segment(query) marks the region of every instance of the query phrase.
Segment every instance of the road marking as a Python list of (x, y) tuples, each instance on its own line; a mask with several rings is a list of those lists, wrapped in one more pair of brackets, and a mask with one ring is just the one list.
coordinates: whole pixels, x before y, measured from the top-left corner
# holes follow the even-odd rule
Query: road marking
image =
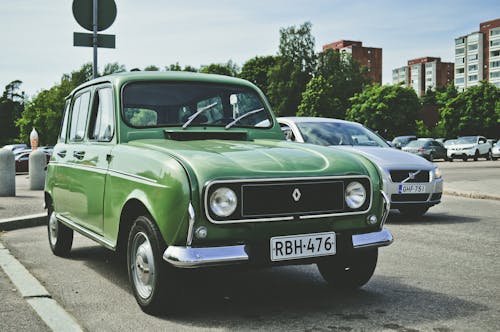
[(24, 298), (47, 325), (50, 328), (54, 331), (83, 331), (75, 319), (68, 313), (52, 298), (48, 292), (40, 283), (36, 278), (32, 276), (29, 272), (0, 242), (0, 266), (16, 287)]

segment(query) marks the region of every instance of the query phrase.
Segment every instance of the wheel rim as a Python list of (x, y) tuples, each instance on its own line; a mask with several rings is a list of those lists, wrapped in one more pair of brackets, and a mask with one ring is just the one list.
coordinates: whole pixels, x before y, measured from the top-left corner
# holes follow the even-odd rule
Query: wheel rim
[(152, 248), (149, 240), (146, 234), (142, 232), (138, 232), (134, 237), (132, 244), (132, 249), (130, 257), (130, 263), (134, 285), (140, 297), (146, 299), (150, 297), (153, 292), (155, 275), (155, 268)]
[(52, 246), (55, 246), (57, 242), (58, 232), (58, 222), (54, 212), (52, 212), (49, 218), (49, 238)]

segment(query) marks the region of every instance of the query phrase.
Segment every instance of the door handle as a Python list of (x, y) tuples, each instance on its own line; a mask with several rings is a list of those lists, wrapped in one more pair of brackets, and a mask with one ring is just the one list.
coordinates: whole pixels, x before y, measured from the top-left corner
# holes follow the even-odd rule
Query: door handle
[(80, 160), (84, 158), (85, 154), (85, 151), (74, 151), (73, 154), (74, 157)]
[(57, 155), (62, 158), (66, 158), (65, 157), (67, 153), (67, 152), (66, 150), (62, 150), (62, 151), (57, 152)]

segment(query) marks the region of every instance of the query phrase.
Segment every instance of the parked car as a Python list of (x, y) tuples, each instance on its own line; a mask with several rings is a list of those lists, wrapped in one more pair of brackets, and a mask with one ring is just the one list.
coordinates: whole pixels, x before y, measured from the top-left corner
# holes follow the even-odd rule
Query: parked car
[(417, 137), (413, 135), (408, 135), (410, 136), (398, 136), (394, 138), (392, 142), (394, 147), (395, 147), (398, 149), (400, 149), (408, 144), (410, 141), (418, 139), (417, 138)]
[(415, 154), (426, 159), (430, 161), (434, 161), (435, 159), (439, 159), (448, 160), (447, 154), (447, 150), (442, 144), (435, 140), (431, 139), (420, 139), (412, 141), (402, 148), (403, 151)]
[(448, 158), (452, 160), (460, 158), (464, 161), (468, 161), (468, 158), (473, 158), (474, 161), (477, 161), (481, 156), (491, 161), (492, 155), (492, 150), (491, 146), (487, 141), (485, 137), (481, 136), (464, 136), (458, 138), (453, 144), (448, 146), (447, 149)]
[(492, 160), (498, 160), (496, 159), (500, 158), (500, 139), (493, 144), (492, 153)]
[(13, 144), (9, 145), (6, 145), (1, 148), (6, 149), (11, 151), (14, 152), (17, 150), (26, 149), (28, 149), (28, 146), (25, 144)]
[(316, 146), (287, 142), (264, 96), (257, 87), (247, 81), (223, 76), (179, 72), (157, 73), (136, 72), (105, 76), (80, 85), (68, 97), (61, 132), (47, 171), (45, 197), (48, 210), (48, 236), (50, 247), (55, 255), (70, 255), (74, 230), (112, 250), (126, 250), (127, 270), (135, 298), (144, 311), (154, 314), (176, 306), (176, 296), (183, 296), (178, 269), (239, 264), (251, 266), (316, 263), (322, 276), (334, 286), (343, 289), (360, 287), (370, 279), (375, 269), (379, 247), (392, 243), (392, 234), (383, 227), (390, 207), (387, 195), (383, 192), (382, 179), (375, 165), (362, 155)]
[[(29, 172), (29, 156), (31, 152), (31, 150), (22, 150), (22, 152), (15, 154), (15, 165), (16, 173), (24, 173)], [(50, 159), (50, 155), (46, 154), (47, 163), (47, 165)]]
[(385, 141), (372, 131), (358, 123), (334, 119), (310, 117), (283, 117), (278, 120), (287, 139), (293, 141), (328, 146), (338, 149), (355, 152), (365, 156), (376, 164), (384, 178), (384, 191), (389, 195), (391, 202), (391, 207), (397, 209), (403, 214), (415, 216), (423, 215), (430, 207), (440, 203), (443, 189), (443, 180), (438, 167), (422, 158), (406, 152), (390, 148)]
[(449, 146), (456, 144), (456, 141), (458, 140), (454, 139), (449, 139), (447, 140), (443, 143), (444, 147), (448, 149)]

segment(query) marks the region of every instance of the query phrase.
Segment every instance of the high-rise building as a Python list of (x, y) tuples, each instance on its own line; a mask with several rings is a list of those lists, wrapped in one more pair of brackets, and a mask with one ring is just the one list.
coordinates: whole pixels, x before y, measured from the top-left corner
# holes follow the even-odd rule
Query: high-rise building
[(455, 86), (461, 91), (471, 86), (478, 85), (482, 79), (500, 87), (500, 19), (496, 19), (489, 21), (480, 23), (480, 30), (461, 37), (455, 38)]
[(408, 61), (408, 65), (393, 70), (393, 84), (401, 84), (413, 88), (419, 96), (424, 95), (428, 89), (434, 89), (437, 87), (444, 87), (453, 82), (454, 67), (454, 63), (441, 62), (441, 59), (436, 57), (425, 57), (421, 58), (415, 59)]
[(366, 47), (362, 46), (362, 42), (358, 41), (341, 40), (323, 46), (323, 51), (330, 49), (350, 53), (353, 59), (355, 60), (363, 66), (367, 68), (368, 76), (371, 83), (382, 83), (382, 49), (380, 48)]

